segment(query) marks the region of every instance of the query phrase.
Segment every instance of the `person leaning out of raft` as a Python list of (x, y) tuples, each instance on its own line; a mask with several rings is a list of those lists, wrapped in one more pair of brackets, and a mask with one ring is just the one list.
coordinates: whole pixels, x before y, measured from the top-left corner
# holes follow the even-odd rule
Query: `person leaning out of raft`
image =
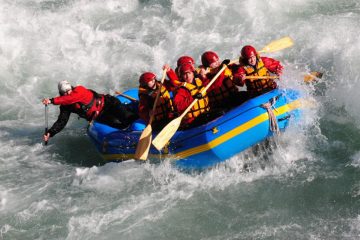
[[(198, 101), (183, 118), (182, 122), (180, 127), (184, 129), (195, 125), (202, 122), (203, 118), (200, 116), (207, 116), (203, 114), (209, 112), (208, 98), (205, 92), (204, 97), (201, 93), (204, 87), (203, 82), (199, 78), (195, 78), (195, 69), (193, 65), (188, 63), (185, 63), (179, 67), (178, 71), (180, 76), (179, 80), (176, 75), (170, 75), (170, 82), (180, 81), (182, 83), (179, 87), (178, 85), (173, 102), (175, 111), (179, 114), (183, 113), (187, 108), (194, 100), (195, 98), (199, 100)], [(171, 80), (171, 77), (176, 78)]]
[(49, 141), (49, 138), (60, 132), (66, 125), (69, 119), (71, 113), (75, 113), (79, 115), (79, 117), (84, 118), (90, 122), (94, 120), (101, 123), (108, 125), (115, 128), (123, 129), (129, 126), (129, 124), (139, 117), (131, 109), (124, 105), (115, 97), (107, 94), (108, 95), (99, 94), (94, 91), (79, 85), (80, 86), (73, 87), (68, 81), (64, 80), (58, 83), (58, 88), (60, 96), (55, 97), (50, 99), (48, 98), (43, 99), (42, 102), (45, 105), (51, 104), (60, 105), (60, 113), (57, 120), (49, 130), (43, 136), (45, 142)]
[[(233, 78), (231, 68), (232, 67), (227, 65), (225, 69), (218, 78), (214, 84), (215, 84), (210, 91), (208, 90), (209, 103), (212, 111), (227, 108), (225, 107), (230, 107), (237, 92), (238, 92), (237, 88), (233, 82)], [(226, 65), (231, 61), (227, 59), (220, 63), (220, 59), (216, 52), (211, 51), (207, 51), (202, 54), (201, 59), (202, 64), (200, 67), (199, 76), (205, 85), (215, 76), (222, 67), (224, 63)]]
[(260, 76), (258, 77), (270, 76), (270, 73), (273, 73), (277, 75), (281, 75), (283, 68), (279, 61), (271, 58), (265, 57), (260, 57), (256, 50), (253, 46), (248, 45), (243, 47), (241, 51), (241, 55), (239, 59), (239, 66), (237, 70), (233, 73), (235, 83), (241, 86), (246, 85), (247, 89), (248, 97), (255, 97), (262, 94), (277, 88), (277, 85), (274, 79), (269, 78), (263, 79), (246, 79), (246, 76)]
[[(139, 90), (138, 88), (139, 103), (138, 110), (140, 118), (148, 124), (150, 119), (150, 115), (154, 114), (152, 125), (153, 129), (160, 129), (171, 120), (174, 118), (174, 111), (172, 102), (169, 91), (168, 92), (169, 84), (167, 80), (160, 88), (160, 81), (156, 80), (156, 75), (151, 72), (145, 72), (140, 76), (139, 81)], [(155, 112), (152, 111), (153, 106), (159, 87), (160, 89), (160, 93)]]

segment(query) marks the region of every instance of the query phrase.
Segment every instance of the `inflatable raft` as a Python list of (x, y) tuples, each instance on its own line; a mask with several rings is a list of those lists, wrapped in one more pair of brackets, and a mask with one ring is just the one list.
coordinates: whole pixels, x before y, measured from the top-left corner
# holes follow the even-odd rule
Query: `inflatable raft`
[[(201, 170), (215, 165), (266, 139), (274, 134), (274, 131), (284, 131), (290, 123), (300, 120), (302, 101), (301, 95), (298, 91), (290, 89), (277, 89), (249, 100), (227, 112), (223, 115), (203, 125), (190, 129), (177, 131), (176, 133), (162, 151), (159, 151), (152, 146), (150, 149), (149, 159), (171, 159), (178, 168), (187, 169)], [(147, 126), (139, 120), (134, 122), (128, 129), (124, 130), (115, 129), (105, 125), (95, 122), (88, 128), (88, 134), (93, 141), (96, 147), (105, 159), (109, 161), (133, 159), (137, 143), (141, 134), (143, 129)], [(119, 95), (120, 101), (126, 104), (133, 104), (136, 109), (137, 103)], [(137, 89), (132, 89), (123, 93), (137, 99)], [(157, 133), (153, 132), (153, 140)]]

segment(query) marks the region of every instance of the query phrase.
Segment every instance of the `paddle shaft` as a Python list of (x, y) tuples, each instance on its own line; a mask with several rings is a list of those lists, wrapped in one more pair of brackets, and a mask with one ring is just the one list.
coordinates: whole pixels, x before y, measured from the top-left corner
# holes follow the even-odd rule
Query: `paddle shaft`
[(152, 112), (151, 116), (150, 117), (149, 124), (150, 126), (153, 120), (155, 111), (159, 97), (160, 97), (161, 89), (163, 85), (163, 83), (166, 77), (166, 70), (163, 70), (163, 73), (159, 88), (157, 91), (157, 94), (153, 105)]
[[(313, 81), (317, 78), (321, 78), (322, 77), (322, 73), (318, 72), (311, 72), (310, 74), (306, 74), (304, 77), (304, 82), (309, 82)], [(277, 79), (280, 77), (278, 76), (246, 76), (246, 79)]]
[[(227, 67), (228, 66), (224, 65), (223, 66), (220, 70), (213, 78), (209, 83), (201, 92), (201, 93), (203, 96), (205, 92), (206, 94), (206, 92), (217, 79)], [(188, 107), (178, 118), (182, 118), (186, 115), (197, 102), (200, 99), (195, 99)]]
[(277, 79), (280, 77), (278, 76), (247, 76), (244, 78), (249, 79)]
[(122, 96), (132, 101), (136, 101), (134, 102), (138, 101), (138, 100), (132, 97), (117, 91), (115, 93), (118, 95)]
[[(43, 134), (47, 134), (48, 132), (48, 107), (49, 106), (45, 105), (45, 133)], [(44, 141), (44, 142), (45, 147), (48, 143), (48, 141)]]

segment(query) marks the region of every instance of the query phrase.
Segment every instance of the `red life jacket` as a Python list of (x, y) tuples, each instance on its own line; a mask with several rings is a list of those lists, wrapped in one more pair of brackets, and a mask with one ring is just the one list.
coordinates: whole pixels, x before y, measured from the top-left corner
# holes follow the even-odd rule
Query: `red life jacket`
[(89, 121), (93, 120), (100, 114), (104, 107), (104, 96), (82, 86), (78, 86), (73, 88), (71, 93), (69, 95), (61, 96), (57, 97), (53, 99), (53, 104), (58, 105), (70, 105), (73, 112), (78, 114), (79, 116), (88, 120)]

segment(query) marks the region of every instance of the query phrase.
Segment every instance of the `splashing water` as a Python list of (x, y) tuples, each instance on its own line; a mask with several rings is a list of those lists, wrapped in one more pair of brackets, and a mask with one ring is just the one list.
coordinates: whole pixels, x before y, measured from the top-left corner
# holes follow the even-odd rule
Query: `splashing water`
[[(246, 0), (212, 1), (156, 0), (152, 1), (74, 0), (48, 0), (14, 1), (0, 0), (0, 239), (295, 239), (360, 239), (360, 162), (360, 113), (357, 90), (360, 86), (360, 42), (357, 35), (360, 21), (360, 3), (354, 0), (318, 0), (274, 1)], [(137, 86), (137, 80), (142, 71), (152, 71), (160, 75), (162, 65), (168, 63), (173, 66), (180, 55), (191, 55), (199, 65), (201, 53), (207, 50), (217, 51), (221, 58), (236, 58), (242, 45), (251, 44), (260, 49), (268, 43), (283, 36), (289, 36), (296, 42), (292, 48), (267, 55), (278, 59), (285, 65), (285, 71), (279, 86), (298, 89), (316, 102), (315, 107), (305, 112), (302, 123), (266, 144), (260, 144), (207, 171), (195, 173), (185, 173), (173, 168), (169, 160), (156, 164), (129, 162), (104, 164), (86, 135), (86, 123), (73, 117), (64, 130), (50, 141), (47, 147), (41, 145), (41, 136), (44, 130), (44, 110), (40, 99), (57, 95), (56, 82), (67, 78), (73, 85), (81, 84), (100, 92), (111, 93)], [(324, 78), (315, 85), (307, 86), (302, 83), (303, 74), (312, 70), (324, 72)], [(50, 124), (57, 119), (58, 107), (49, 107)]]

